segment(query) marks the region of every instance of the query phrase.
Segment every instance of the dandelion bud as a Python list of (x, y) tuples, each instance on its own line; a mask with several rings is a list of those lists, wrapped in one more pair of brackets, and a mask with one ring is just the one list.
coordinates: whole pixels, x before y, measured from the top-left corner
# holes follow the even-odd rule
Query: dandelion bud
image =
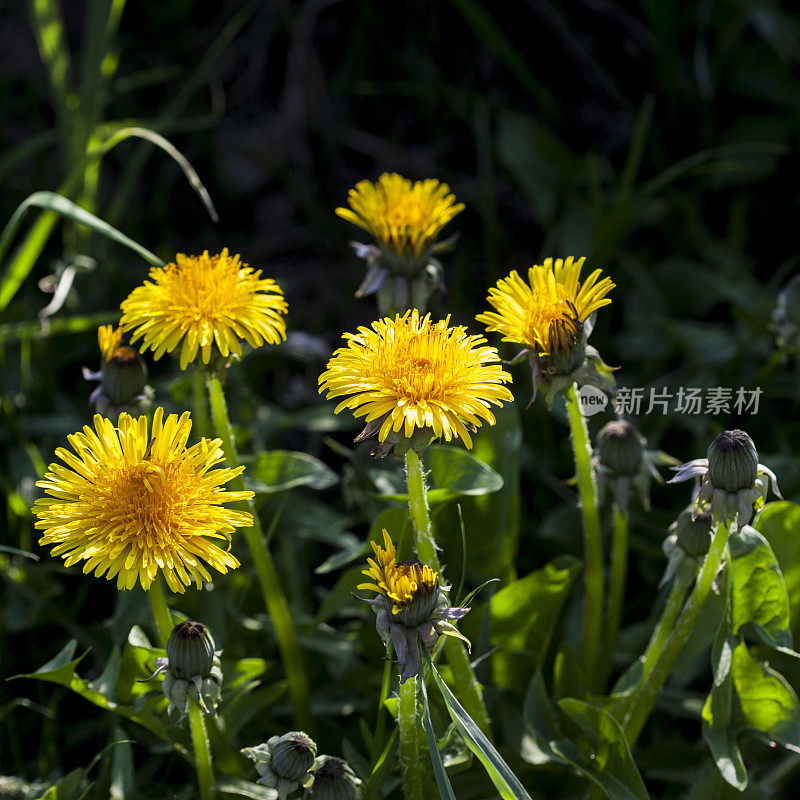
[(103, 394), (115, 405), (129, 403), (144, 393), (148, 376), (146, 366), (135, 350), (126, 346), (117, 348), (110, 360), (103, 364), (101, 384)]
[(361, 783), (347, 762), (339, 758), (323, 755), (317, 760), (314, 772), (314, 782), (310, 789), (307, 789), (304, 795), (304, 800), (354, 800)]
[(607, 423), (600, 431), (597, 440), (597, 450), (600, 464), (608, 470), (611, 475), (632, 476), (637, 474), (641, 466), (644, 450), (644, 444), (641, 436), (633, 425), (626, 420), (618, 420)]
[(167, 652), (170, 668), (176, 678), (189, 680), (199, 676), (202, 680), (210, 676), (214, 660), (215, 646), (213, 638), (208, 630), (202, 623), (193, 621), (186, 621), (175, 626), (169, 638), (167, 645)]
[(277, 790), (279, 800), (285, 800), (288, 795), (294, 792), (300, 787), (307, 788), (314, 782), (313, 770), (317, 749), (316, 744), (308, 735), (301, 731), (293, 731), (280, 736), (273, 736), (265, 743), (252, 748), (243, 748), (241, 752), (256, 762), (256, 769), (259, 775), (258, 784)]
[(271, 763), (273, 771), (282, 777), (292, 780), (299, 780), (313, 765), (316, 758), (317, 748), (315, 743), (305, 732), (295, 731), (283, 735), (275, 744), (272, 751)]
[(708, 448), (708, 469), (711, 482), (715, 489), (720, 489), (726, 492), (734, 492), (752, 488), (758, 475), (758, 455), (752, 439), (743, 431), (737, 429), (721, 433)]
[(571, 374), (583, 364), (585, 356), (585, 343), (583, 339), (583, 323), (576, 317), (568, 316), (551, 322), (549, 330), (549, 352), (542, 357), (542, 366), (543, 372), (554, 375), (567, 376)]
[(711, 541), (712, 517), (709, 508), (695, 515), (692, 506), (682, 511), (671, 528), (677, 536), (676, 543), (686, 554), (695, 558), (700, 558), (707, 554)]

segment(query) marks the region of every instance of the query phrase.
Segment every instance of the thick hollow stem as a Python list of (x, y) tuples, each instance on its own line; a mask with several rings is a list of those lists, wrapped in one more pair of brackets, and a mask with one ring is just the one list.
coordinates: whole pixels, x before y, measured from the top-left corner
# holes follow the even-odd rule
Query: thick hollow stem
[[(433, 537), (427, 501), (427, 495), (422, 462), (415, 452), (409, 448), (405, 456), (410, 515), (412, 520), (416, 548), (421, 561), (440, 573), (440, 581), (444, 581)], [(452, 671), (459, 698), (467, 711), (486, 736), (491, 738), (491, 728), (480, 684), (477, 680), (464, 644), (460, 640), (447, 636), (444, 646), (445, 655)]]
[[(288, 683), (298, 726), (311, 733), (314, 727), (310, 712), (308, 681), (304, 662), (297, 643), (294, 627), (287, 601), (284, 595), (276, 568), (266, 544), (257, 512), (252, 498), (239, 505), (253, 516), (253, 526), (243, 529), (266, 608), (271, 618)], [(220, 438), (228, 466), (234, 468), (240, 465), (221, 381), (212, 374), (207, 380), (212, 419), (216, 434)], [(240, 475), (229, 483), (231, 490), (239, 491), (244, 489), (244, 476)]]
[(608, 608), (604, 633), (601, 666), (600, 687), (604, 685), (611, 670), (614, 650), (616, 646), (622, 619), (627, 570), (629, 537), (629, 514), (615, 505), (611, 552), (611, 569), (608, 599)]
[(215, 781), (211, 757), (210, 745), (205, 724), (204, 713), (200, 706), (192, 699), (189, 704), (189, 716), (191, 736), (200, 791), (201, 800), (212, 800), (216, 795), (214, 788)]
[(676, 625), (664, 642), (661, 650), (652, 657), (653, 667), (644, 679), (640, 689), (634, 695), (630, 710), (626, 716), (623, 727), (631, 748), (635, 744), (647, 720), (659, 693), (691, 634), (699, 614), (710, 592), (714, 578), (721, 564), (728, 536), (728, 527), (720, 522), (715, 528), (711, 545), (692, 592), (684, 608)]
[(153, 616), (161, 646), (165, 648), (173, 627), (173, 621), (166, 600), (163, 582), (160, 573), (152, 583), (148, 591), (148, 596), (150, 603)]
[(417, 676), (409, 678), (400, 688), (398, 711), (399, 743), (399, 752), (404, 794), (405, 800), (424, 800), (424, 791), (422, 779), (421, 758), (418, 732), (422, 726), (417, 707)]
[(604, 587), (604, 567), (596, 485), (591, 462), (591, 450), (587, 427), (578, 400), (576, 386), (572, 384), (566, 394), (566, 399), (583, 520), (584, 538), (585, 608), (581, 660), (584, 671), (584, 679), (590, 689), (597, 689), (598, 671), (595, 667), (600, 650), (603, 613)]

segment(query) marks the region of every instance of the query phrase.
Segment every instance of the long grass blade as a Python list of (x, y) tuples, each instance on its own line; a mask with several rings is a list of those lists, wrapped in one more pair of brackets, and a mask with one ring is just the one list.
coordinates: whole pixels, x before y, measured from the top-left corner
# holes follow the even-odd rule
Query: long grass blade
[(45, 191), (32, 194), (16, 210), (0, 235), (0, 264), (5, 256), (23, 217), (28, 209), (34, 207), (42, 208), (48, 213), (41, 215), (11, 262), (0, 280), (0, 312), (6, 307), (28, 275), (52, 230), (59, 215), (85, 226), (131, 249), (153, 265), (161, 266), (164, 262), (147, 249), (128, 237), (120, 231), (60, 194)]
[(504, 800), (532, 800), (519, 780), (478, 726), (455, 697), (434, 666), (427, 652), (423, 647), (422, 652), (430, 668), (432, 674), (441, 692), (449, 714), (468, 747), (482, 763), (494, 785)]
[(422, 700), (423, 723), (437, 786), (442, 800), (455, 800), (455, 796), (441, 757), (431, 719), (426, 687), (422, 675), (420, 675), (419, 683)]
[(175, 161), (183, 171), (191, 186), (196, 191), (215, 224), (219, 219), (218, 215), (209, 193), (196, 172), (189, 162), (175, 146), (164, 137), (152, 130), (141, 127), (126, 127), (116, 130), (104, 143), (102, 149), (103, 154), (107, 153), (118, 144), (130, 138), (139, 138), (150, 142), (161, 149)]

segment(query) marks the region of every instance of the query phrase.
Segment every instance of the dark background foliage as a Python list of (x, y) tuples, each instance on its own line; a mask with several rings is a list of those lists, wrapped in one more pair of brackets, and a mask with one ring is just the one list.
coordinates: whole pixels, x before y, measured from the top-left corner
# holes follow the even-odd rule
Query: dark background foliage
[[(614, 366), (621, 386), (763, 388), (758, 415), (646, 415), (639, 422), (650, 443), (684, 460), (704, 455), (710, 438), (726, 427), (743, 427), (754, 437), (763, 462), (774, 468), (789, 499), (797, 495), (797, 365), (775, 357), (770, 317), (778, 289), (797, 269), (800, 17), (767, 0), (645, 0), (633, 6), (606, 0), (576, 2), (455, 0), (384, 3), (354, 0), (227, 4), (174, 0), (128, 4), (117, 39), (120, 59), (104, 118), (149, 126), (171, 140), (196, 168), (220, 214), (215, 225), (173, 161), (146, 145), (125, 141), (103, 161), (96, 212), (162, 257), (229, 247), (279, 281), (290, 303), (290, 344), (248, 357), (231, 383), (232, 403), (246, 445), (307, 449), (340, 471), (346, 461), (322, 435), (348, 446), (356, 425), (330, 417), (316, 391), (316, 379), (341, 332), (372, 320), (375, 306), (352, 298), (364, 270), (347, 244), (358, 232), (332, 213), (357, 181), (386, 171), (446, 181), (467, 208), (447, 229), (461, 233), (455, 251), (444, 258), (449, 294), (434, 301), (435, 311), (480, 330), (473, 316), (485, 306), (486, 289), (513, 266), (523, 268), (548, 256), (586, 255), (591, 268), (601, 266), (616, 282), (612, 307), (601, 310), (593, 342)], [(89, 417), (81, 366), (97, 362), (94, 329), (73, 335), (11, 335), (14, 324), (33, 320), (50, 299), (38, 285), (77, 244), (97, 265), (78, 277), (63, 316), (114, 310), (148, 270), (141, 258), (96, 236), (58, 230), (0, 320), (2, 400), (0, 478), (7, 503), (1, 543), (43, 555), (40, 565), (15, 564), (25, 579), (3, 578), (2, 675), (31, 671), (53, 655), (68, 634), (104, 653), (117, 632), (99, 624), (115, 606), (114, 586), (64, 571), (36, 546), (29, 512), (37, 469)], [(54, 107), (25, 4), (15, 3), (0, 11), (1, 221), (35, 190), (57, 190), (67, 172), (67, 157), (55, 133)], [(580, 552), (565, 425), (539, 402), (525, 411), (529, 390), (525, 370), (516, 368), (514, 384), (526, 442), (520, 451), (522, 511), (516, 572), (523, 575), (562, 551)], [(12, 721), (0, 736), (0, 772), (50, 777), (87, 761), (75, 744), (102, 742), (105, 732), (87, 703), (43, 688), (6, 684), (1, 714)], [(627, 623), (645, 619), (661, 569), (660, 538), (688, 496), (683, 488), (655, 488), (652, 514), (636, 513)], [(337, 573), (311, 578), (311, 571), (330, 554), (330, 542), (311, 530), (281, 553), (294, 606), (312, 614)], [(180, 407), (189, 390), (168, 359), (151, 366), (160, 399), (174, 409)], [(336, 488), (323, 494), (325, 513), (349, 513), (346, 528), (363, 538), (369, 516)], [(85, 34), (84, 3), (61, 3), (70, 47), (77, 52)], [(335, 653), (336, 631), (330, 630), (332, 669), (320, 669), (316, 680), (330, 682), (353, 657)], [(323, 733), (332, 749), (353, 726), (345, 716)], [(14, 692), (29, 698), (15, 708)]]

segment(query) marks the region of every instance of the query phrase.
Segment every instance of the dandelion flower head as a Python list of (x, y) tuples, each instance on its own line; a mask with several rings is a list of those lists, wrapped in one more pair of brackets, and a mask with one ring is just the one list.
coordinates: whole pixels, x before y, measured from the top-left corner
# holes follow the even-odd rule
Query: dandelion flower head
[(337, 208), (335, 213), (371, 234), (384, 249), (400, 257), (420, 258), (426, 253), (446, 224), (465, 208), (464, 204), (457, 202), (448, 185), (435, 179), (413, 182), (395, 173), (383, 173), (375, 183), (367, 180), (360, 181), (349, 193), (348, 200), (349, 208)]
[(514, 270), (489, 290), (488, 301), (497, 311), (482, 313), (475, 318), (486, 325), (488, 330), (503, 333), (503, 340), (518, 343), (539, 355), (548, 355), (554, 350), (565, 349), (570, 341), (580, 337), (583, 324), (594, 311), (612, 302), (606, 295), (616, 286), (608, 277), (601, 278), (602, 269), (595, 269), (582, 284), (579, 276), (586, 258), (546, 259), (542, 265), (535, 265), (529, 269), (527, 282)]
[(449, 318), (436, 322), (414, 309), (403, 314), (373, 322), (371, 328), (360, 327), (357, 333), (344, 334), (347, 345), (336, 350), (319, 380), (321, 393), (326, 391), (330, 398), (349, 395), (334, 410), (351, 409), (356, 417), (364, 417), (367, 424), (381, 420), (377, 438), (383, 443), (392, 431), (410, 438), (416, 429), (430, 429), (436, 437), (449, 441), (455, 437), (462, 439), (468, 448), (473, 443), (465, 425), (480, 426), (483, 420), (492, 426), (496, 421), (489, 407), (513, 400), (511, 392), (503, 384), (511, 380), (510, 375), (502, 369), (496, 349), (487, 345), (484, 336), (468, 335), (464, 326), (449, 327)]
[(190, 413), (164, 417), (162, 407), (155, 411), (151, 433), (145, 415), (135, 419), (124, 412), (116, 425), (97, 414), (93, 425), (67, 438), (74, 452), (60, 447), (55, 454), (64, 464), (52, 463), (38, 485), (49, 495), (36, 501), (33, 510), (37, 517), (35, 528), (43, 532), (39, 544), (52, 546), (52, 555), (64, 558), (67, 567), (83, 561), (83, 571), (116, 580), (119, 589), (131, 589), (138, 582), (147, 590), (161, 569), (170, 588), (181, 594), (193, 579), (197, 585), (212, 579), (206, 565), (222, 573), (239, 566), (238, 560), (226, 549), (219, 548), (212, 540), (222, 540), (229, 546), (234, 528), (253, 524), (251, 514), (225, 508), (223, 504), (245, 500), (253, 494), (245, 491), (228, 492), (223, 487), (244, 468), (211, 468), (224, 460), (220, 440), (205, 440), (186, 448), (191, 429)]
[(264, 343), (277, 344), (285, 339), (286, 329), (284, 317), (288, 309), (281, 290), (274, 280), (262, 278), (260, 270), (254, 270), (226, 249), (212, 257), (207, 251), (199, 256), (177, 255), (173, 263), (151, 269), (148, 280), (132, 291), (121, 306), (123, 313), (121, 324), (124, 331), (133, 331), (131, 343), (143, 338), (141, 353), (151, 349), (157, 361), (165, 352), (172, 352), (180, 347), (180, 365), (183, 370), (200, 352), (204, 363), (209, 364), (214, 346), (225, 359), (232, 353), (240, 357), (242, 338), (256, 349)]
[(361, 571), (371, 581), (357, 585), (358, 589), (372, 590), (393, 602), (392, 614), (397, 614), (409, 606), (418, 598), (426, 598), (438, 592), (438, 573), (416, 561), (396, 562), (396, 549), (388, 533), (383, 530), (384, 548), (371, 541), (375, 557), (368, 559), (368, 568)]

